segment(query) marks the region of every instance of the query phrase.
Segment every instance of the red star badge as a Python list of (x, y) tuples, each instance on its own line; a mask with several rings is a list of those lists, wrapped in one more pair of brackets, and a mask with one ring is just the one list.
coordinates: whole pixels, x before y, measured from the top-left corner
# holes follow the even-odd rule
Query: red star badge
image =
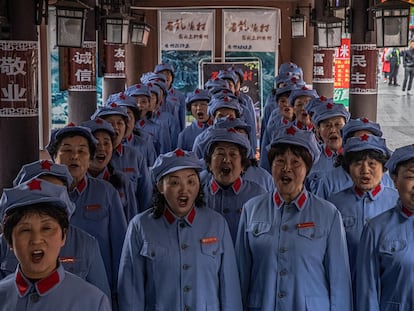
[(328, 103), (326, 106), (327, 109), (331, 109), (335, 106), (331, 103)]
[(360, 120), (364, 123), (369, 123), (369, 120), (367, 118), (363, 118)]
[(368, 141), (369, 137), (369, 135), (365, 134), (360, 137), (361, 141)]
[(291, 135), (293, 135), (294, 136), (296, 132), (295, 128), (292, 126), (286, 129), (286, 134)]
[(41, 168), (41, 169), (50, 171), (50, 170), (53, 165), (53, 164), (46, 160), (43, 160), (43, 162), (42, 160), (40, 164)]
[(41, 180), (35, 179), (34, 179), (27, 183), (29, 190), (41, 190)]
[(177, 157), (181, 157), (185, 156), (185, 152), (181, 149), (176, 149), (174, 152)]
[(229, 127), (228, 132), (237, 133), (237, 130), (234, 128), (230, 128)]
[(114, 102), (113, 101), (110, 105), (111, 108), (116, 108), (117, 106), (118, 105)]

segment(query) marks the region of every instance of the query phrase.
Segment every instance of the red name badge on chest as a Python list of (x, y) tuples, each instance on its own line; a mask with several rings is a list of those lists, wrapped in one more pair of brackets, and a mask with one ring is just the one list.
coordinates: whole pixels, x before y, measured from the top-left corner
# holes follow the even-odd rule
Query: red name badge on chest
[(71, 264), (75, 263), (75, 258), (73, 257), (60, 257), (59, 259), (61, 263), (71, 263)]
[(99, 204), (91, 204), (93, 205), (88, 205), (84, 208), (88, 211), (96, 211), (101, 209), (101, 205)]
[(302, 223), (297, 224), (297, 226), (295, 226), (299, 229), (306, 228), (311, 228), (315, 227), (315, 223), (313, 222), (306, 222)]
[(200, 240), (201, 242), (201, 244), (209, 244), (216, 243), (218, 241), (217, 237), (206, 237), (208, 238), (204, 238)]

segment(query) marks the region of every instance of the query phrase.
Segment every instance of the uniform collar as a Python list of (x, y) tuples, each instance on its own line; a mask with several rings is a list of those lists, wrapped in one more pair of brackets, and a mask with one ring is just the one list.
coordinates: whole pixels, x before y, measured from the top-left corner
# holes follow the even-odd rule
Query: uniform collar
[(122, 156), (123, 152), (123, 147), (122, 143), (118, 145), (115, 149), (115, 151), (119, 154), (117, 155)]
[[(164, 216), (167, 221), (170, 225), (173, 224), (176, 219), (180, 219), (167, 207), (165, 207), (164, 212)], [(195, 218), (196, 212), (196, 208), (195, 210), (194, 205), (191, 210), (186, 216), (182, 218), (187, 224), (191, 226)]]
[(76, 190), (80, 193), (82, 193), (85, 189), (87, 186), (87, 176), (86, 174), (83, 178), (78, 184), (75, 188), (75, 190)]
[[(295, 200), (294, 200), (289, 204), (291, 205), (293, 204), (298, 210), (299, 211), (303, 209), (308, 198), (308, 194), (306, 190), (304, 189), (298, 196)], [(274, 194), (273, 199), (275, 204), (278, 209), (280, 209), (285, 203), (281, 195), (276, 191)]]
[(20, 297), (23, 297), (32, 291), (30, 290), (34, 287), (39, 296), (43, 296), (47, 294), (51, 290), (63, 281), (64, 277), (64, 271), (63, 266), (59, 264), (57, 269), (49, 276), (34, 283), (32, 283), (21, 273), (20, 268), (20, 264), (17, 269), (15, 275), (15, 283)]
[(296, 126), (300, 129), (310, 131), (313, 129), (313, 124), (311, 123), (308, 125), (306, 125), (299, 121), (296, 121)]
[(126, 138), (126, 142), (131, 143), (132, 142), (134, 138), (134, 134), (132, 133)]
[(202, 129), (203, 127), (204, 129), (205, 123), (198, 121), (196, 121), (196, 125), (200, 128)]
[(397, 203), (397, 205), (399, 208), (400, 209), (400, 213), (403, 217), (408, 219), (409, 218), (413, 215), (414, 215), (414, 211), (403, 206), (402, 205), (401, 200), (400, 202), (400, 198)]
[(378, 184), (375, 188), (370, 191), (366, 192), (363, 191), (359, 188), (355, 186), (354, 185), (354, 190), (356, 194), (359, 198), (363, 198), (365, 194), (372, 200), (375, 200), (378, 196), (383, 190), (384, 188), (380, 185), (382, 184)]
[[(243, 184), (243, 181), (241, 177), (238, 177), (235, 181), (230, 188), (233, 189), (234, 193), (238, 194)], [(210, 189), (212, 194), (214, 195), (222, 188), (216, 181), (213, 176), (210, 185)]]
[(107, 167), (105, 167), (103, 172), (102, 173), (102, 179), (106, 180), (107, 181), (109, 180), (111, 175)]
[(330, 158), (335, 155), (339, 155), (342, 154), (343, 150), (342, 146), (337, 152), (336, 150), (336, 152), (332, 150), (326, 145), (325, 144), (324, 150), (323, 148), (325, 155), (329, 158)]

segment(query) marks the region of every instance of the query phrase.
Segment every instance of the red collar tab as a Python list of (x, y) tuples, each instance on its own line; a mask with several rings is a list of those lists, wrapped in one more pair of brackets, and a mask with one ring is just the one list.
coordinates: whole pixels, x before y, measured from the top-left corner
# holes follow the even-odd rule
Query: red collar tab
[(241, 188), (242, 184), (243, 183), (241, 178), (240, 177), (233, 183), (232, 187), (235, 193), (238, 193)]
[(141, 119), (139, 122), (139, 124), (142, 128), (145, 124), (145, 120)]
[(282, 206), (283, 202), (282, 198), (281, 198), (279, 193), (277, 192), (275, 192), (274, 197), (274, 201), (276, 204), (278, 209), (279, 208)]
[(213, 194), (216, 194), (217, 192), (220, 188), (218, 184), (213, 177), (210, 187)]
[(199, 128), (203, 128), (204, 127), (204, 123), (199, 121), (197, 121), (197, 125)]
[[(369, 195), (371, 199), (373, 199), (380, 193), (382, 188), (380, 183), (375, 188), (368, 192), (366, 193)], [(365, 192), (363, 191), (359, 188), (355, 186), (354, 188), (357, 195), (361, 198), (363, 197)]]
[(363, 197), (364, 193), (362, 190), (355, 186), (354, 189), (357, 195), (361, 198)]
[(329, 147), (325, 145), (324, 151), (327, 157), (328, 156), (329, 158), (335, 155), (339, 155), (343, 153), (343, 147), (342, 147), (337, 151), (336, 152), (332, 151)]
[(411, 210), (403, 206), (401, 209), (401, 210), (406, 217), (411, 217), (414, 213), (414, 211)]
[(380, 194), (381, 188), (382, 190), (381, 184), (378, 184), (371, 192), (372, 197), (375, 197), (379, 192)]
[(302, 192), (302, 193), (296, 200), (296, 204), (300, 210), (303, 206), (306, 201), (307, 197), (308, 196), (304, 193), (306, 192)]
[(110, 176), (111, 176), (107, 167), (104, 169), (104, 170), (102, 178), (107, 181), (109, 180)]
[[(60, 268), (58, 268), (49, 276), (34, 283), (34, 286), (39, 294), (39, 295), (43, 295), (54, 287), (60, 282), (61, 278), (59, 272)], [(20, 296), (23, 296), (27, 294), (32, 285), (23, 275), (20, 271), (20, 269), (18, 269), (15, 276), (15, 280)], [(62, 270), (63, 272), (63, 267)]]
[[(164, 216), (167, 221), (169, 224), (173, 224), (176, 218), (176, 216), (172, 213), (168, 207), (167, 206), (164, 210)], [(191, 210), (184, 219), (190, 224), (192, 224), (195, 218), (196, 212), (194, 206), (193, 206)]]
[(76, 188), (81, 194), (83, 191), (86, 187), (86, 181), (85, 176), (78, 184), (76, 187)]
[(133, 139), (133, 135), (135, 134), (130, 134), (129, 138), (128, 136), (126, 140), (127, 142), (131, 142)]
[(123, 151), (123, 145), (121, 144), (119, 144), (116, 148), (117, 153), (120, 155), (122, 155)]

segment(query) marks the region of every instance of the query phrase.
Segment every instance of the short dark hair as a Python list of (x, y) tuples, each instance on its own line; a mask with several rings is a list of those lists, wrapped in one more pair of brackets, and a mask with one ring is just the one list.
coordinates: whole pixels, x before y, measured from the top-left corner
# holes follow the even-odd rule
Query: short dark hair
[(19, 222), (24, 216), (33, 214), (38, 215), (46, 215), (51, 217), (55, 219), (59, 224), (62, 230), (62, 240), (65, 235), (69, 225), (68, 215), (66, 211), (52, 203), (37, 203), (31, 205), (23, 206), (11, 209), (5, 215), (3, 219), (3, 230), (4, 236), (9, 245), (12, 245), (12, 233), (13, 229)]
[(389, 158), (390, 157), (386, 155), (379, 151), (371, 149), (365, 149), (367, 150), (356, 151), (346, 152), (341, 158), (341, 164), (344, 170), (348, 173), (349, 173), (349, 168), (351, 164), (359, 161), (369, 159), (367, 158), (373, 159), (381, 163), (382, 164), (383, 172), (386, 172), (387, 168), (386, 170), (385, 164)]
[(268, 157), (269, 165), (272, 166), (272, 162), (276, 157), (284, 154), (289, 150), (296, 156), (302, 158), (305, 164), (306, 168), (306, 174), (307, 176), (312, 167), (313, 163), (312, 155), (311, 154), (306, 148), (302, 146), (285, 143), (277, 143), (272, 145), (268, 153)]
[[(237, 147), (241, 156), (241, 164), (244, 169), (245, 172), (250, 165), (251, 167), (251, 162), (249, 158), (248, 157), (248, 153), (247, 149), (243, 147), (238, 144), (235, 144)], [(205, 157), (205, 163), (208, 164), (207, 166), (207, 170), (210, 171), (210, 169), (208, 168), (209, 163), (210, 165), (212, 160), (212, 155), (213, 151), (220, 142), (218, 141), (219, 142), (214, 142), (210, 147), (210, 149)]]
[(85, 138), (87, 140), (89, 148), (90, 155), (90, 159), (93, 160), (96, 150), (96, 146), (90, 139), (90, 138), (85, 135), (81, 132), (80, 131), (78, 132), (69, 132), (62, 135), (57, 138), (50, 147), (49, 153), (55, 157), (57, 153), (61, 143), (64, 138), (69, 138), (77, 136), (81, 136)]

